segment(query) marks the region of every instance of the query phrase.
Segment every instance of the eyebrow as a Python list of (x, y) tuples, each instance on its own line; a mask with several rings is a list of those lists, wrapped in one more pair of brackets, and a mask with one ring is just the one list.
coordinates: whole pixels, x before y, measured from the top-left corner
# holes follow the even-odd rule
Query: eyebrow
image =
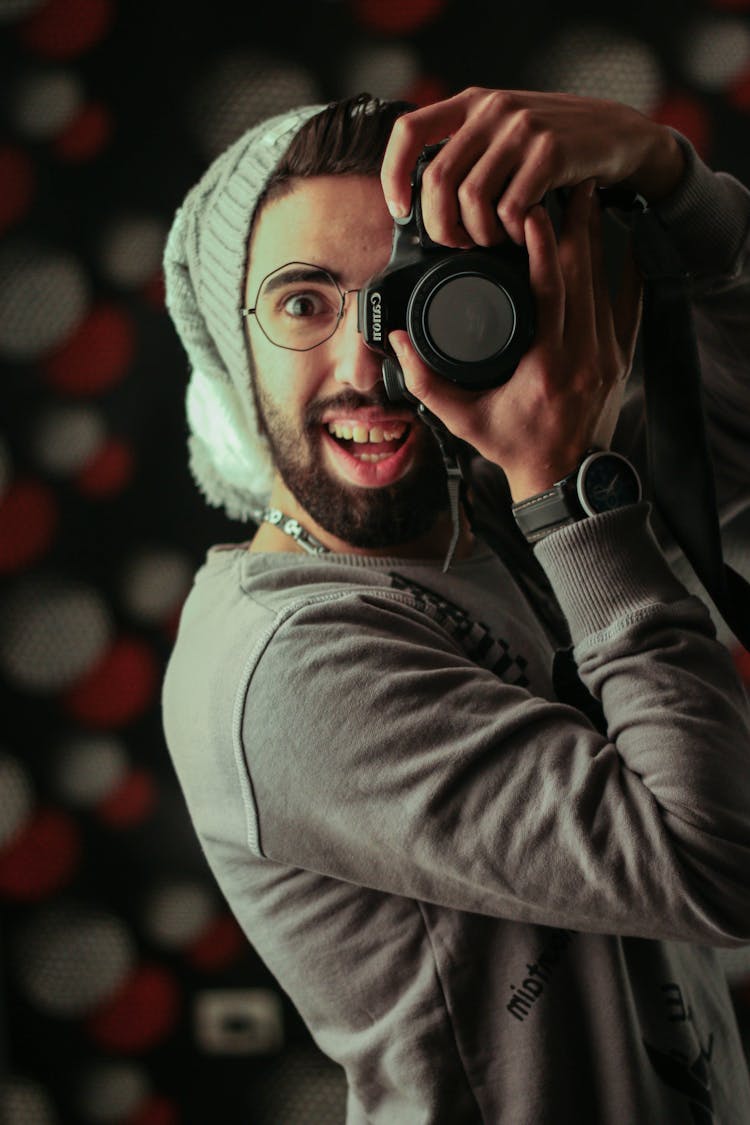
[(304, 282), (320, 282), (329, 281), (332, 277), (341, 288), (341, 278), (331, 271), (318, 267), (311, 266), (305, 267), (297, 265), (286, 269), (282, 268), (278, 273), (272, 275), (264, 284), (266, 292), (272, 292), (291, 283)]

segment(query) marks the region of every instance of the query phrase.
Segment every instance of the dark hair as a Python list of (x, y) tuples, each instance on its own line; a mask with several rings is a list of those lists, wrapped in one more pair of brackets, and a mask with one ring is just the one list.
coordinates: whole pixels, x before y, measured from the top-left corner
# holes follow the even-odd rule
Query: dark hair
[(407, 101), (384, 101), (365, 92), (346, 99), (332, 103), (319, 113), (308, 119), (298, 132), (272, 173), (257, 203), (253, 223), (267, 201), (287, 194), (296, 179), (327, 175), (378, 175), (393, 124), (400, 115), (417, 107)]

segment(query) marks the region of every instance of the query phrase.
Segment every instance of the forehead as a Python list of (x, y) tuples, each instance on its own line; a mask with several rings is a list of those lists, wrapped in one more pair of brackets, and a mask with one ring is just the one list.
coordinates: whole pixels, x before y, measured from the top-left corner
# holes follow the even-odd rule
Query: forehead
[(251, 292), (269, 272), (289, 261), (314, 262), (339, 275), (345, 287), (359, 285), (387, 263), (390, 253), (393, 221), (386, 207), (379, 178), (368, 176), (340, 175), (306, 178), (296, 182), (289, 193), (266, 204), (256, 222), (251, 240), (247, 290)]

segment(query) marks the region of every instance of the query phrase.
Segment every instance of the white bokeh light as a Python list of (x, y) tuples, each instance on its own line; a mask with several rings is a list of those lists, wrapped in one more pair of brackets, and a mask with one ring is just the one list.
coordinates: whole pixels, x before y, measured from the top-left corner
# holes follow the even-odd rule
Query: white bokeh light
[(155, 217), (124, 216), (110, 222), (100, 237), (99, 250), (99, 260), (103, 274), (111, 281), (124, 288), (133, 288), (146, 283), (160, 272), (167, 233), (167, 226), (162, 220)]
[(716, 16), (705, 17), (691, 22), (682, 36), (681, 55), (685, 75), (697, 86), (708, 91), (722, 90), (750, 65), (750, 27), (745, 19)]
[(96, 591), (82, 583), (49, 577), (24, 578), (5, 595), (0, 611), (0, 669), (12, 685), (37, 694), (57, 692), (71, 685), (88, 672), (105, 653), (113, 637), (113, 625), (109, 609)]
[(551, 40), (543, 44), (530, 60), (527, 67), (528, 85), (534, 89), (564, 92), (588, 97), (612, 99), (629, 105), (645, 113), (652, 111), (659, 102), (663, 86), (662, 70), (655, 52), (649, 44), (627, 33), (597, 25), (584, 23), (571, 25)]
[(54, 771), (56, 790), (62, 798), (73, 805), (88, 806), (97, 804), (108, 796), (122, 784), (130, 769), (128, 754), (121, 741), (114, 736), (106, 734), (82, 734), (69, 737), (58, 747)]
[(176, 882), (156, 889), (148, 896), (143, 913), (145, 928), (154, 942), (168, 948), (181, 948), (193, 942), (205, 931), (216, 913), (216, 904), (214, 898), (206, 888), (197, 882)]
[(60, 405), (46, 410), (36, 421), (32, 428), (30, 445), (39, 466), (52, 474), (64, 476), (72, 475), (89, 463), (100, 450), (107, 437), (106, 426), (100, 413), (89, 405)]
[(362, 44), (346, 52), (340, 67), (340, 97), (348, 97), (364, 92), (386, 99), (397, 99), (403, 97), (408, 88), (417, 81), (421, 72), (421, 65), (416, 53), (407, 43)]
[(79, 114), (84, 102), (84, 94), (80, 80), (74, 73), (66, 70), (53, 70), (46, 72), (32, 71), (24, 73), (12, 91), (9, 101), (8, 114), (16, 131), (30, 141), (43, 141), (53, 139)]
[(43, 249), (25, 242), (13, 241), (0, 248), (0, 356), (12, 361), (32, 361), (64, 342), (85, 318), (90, 301), (90, 288), (81, 264), (70, 254)]
[(16, 758), (4, 752), (0, 752), (0, 848), (11, 841), (28, 822), (35, 803), (33, 786), (27, 773)]
[(310, 71), (283, 58), (257, 51), (243, 51), (224, 54), (214, 58), (207, 72), (199, 78), (189, 101), (188, 110), (191, 128), (205, 157), (210, 160), (221, 152), (247, 129), (265, 118), (299, 106), (318, 102), (320, 98), (316, 80)]
[(39, 911), (16, 935), (15, 958), (20, 986), (30, 1003), (40, 1010), (57, 1017), (74, 1017), (84, 1015), (112, 996), (133, 970), (136, 958), (134, 943), (125, 926), (114, 916), (94, 908), (58, 904)]
[(123, 568), (120, 586), (124, 603), (133, 617), (144, 622), (157, 623), (167, 618), (180, 606), (192, 584), (194, 567), (188, 558), (179, 551), (164, 548), (142, 550), (131, 557)]

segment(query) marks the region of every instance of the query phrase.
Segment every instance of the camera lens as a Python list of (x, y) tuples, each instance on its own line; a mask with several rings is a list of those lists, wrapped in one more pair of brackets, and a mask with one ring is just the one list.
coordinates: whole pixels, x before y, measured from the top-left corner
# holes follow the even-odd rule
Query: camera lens
[(516, 324), (515, 306), (504, 287), (490, 277), (473, 274), (458, 274), (448, 278), (431, 293), (425, 303), (423, 315), (424, 330), (433, 347), (452, 361), (459, 363), (480, 363), (490, 360), (504, 350), (514, 335)]

